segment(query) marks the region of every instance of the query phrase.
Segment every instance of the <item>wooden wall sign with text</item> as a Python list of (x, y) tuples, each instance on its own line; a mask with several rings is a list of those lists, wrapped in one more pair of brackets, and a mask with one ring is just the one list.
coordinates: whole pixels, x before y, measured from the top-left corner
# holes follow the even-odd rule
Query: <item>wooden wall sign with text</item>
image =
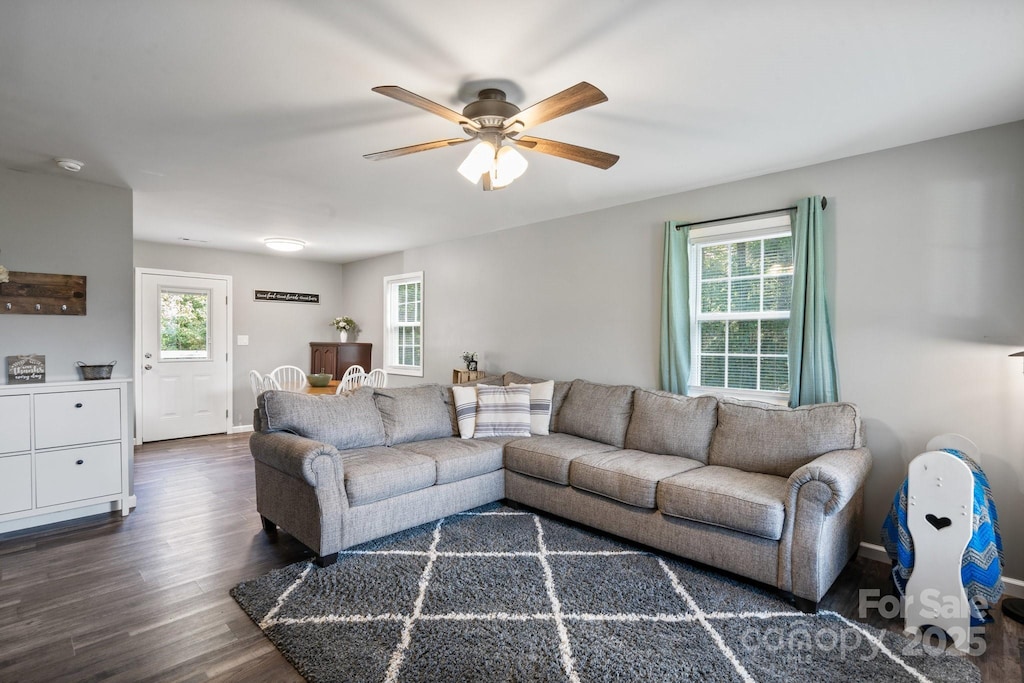
[(0, 314), (75, 315), (86, 315), (86, 276), (22, 272), (9, 271), (9, 282), (0, 283)]
[(286, 292), (267, 290), (254, 290), (254, 301), (270, 301), (299, 303), (320, 304), (320, 294), (306, 293)]
[(31, 355), (6, 356), (7, 366), (7, 384), (29, 384), (45, 382), (45, 355)]

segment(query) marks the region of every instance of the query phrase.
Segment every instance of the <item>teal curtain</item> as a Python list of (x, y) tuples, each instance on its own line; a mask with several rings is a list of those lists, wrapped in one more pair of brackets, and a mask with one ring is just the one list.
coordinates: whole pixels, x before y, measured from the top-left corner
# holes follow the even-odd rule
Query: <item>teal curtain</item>
[(676, 223), (670, 221), (665, 224), (660, 363), (661, 385), (663, 390), (685, 395), (690, 371), (690, 336), (688, 226), (682, 226), (676, 230)]
[(833, 340), (826, 299), (826, 292), (823, 236), (823, 212), (820, 195), (803, 199), (798, 202), (792, 230), (794, 254), (794, 274), (789, 336), (790, 407), (838, 400), (838, 381)]

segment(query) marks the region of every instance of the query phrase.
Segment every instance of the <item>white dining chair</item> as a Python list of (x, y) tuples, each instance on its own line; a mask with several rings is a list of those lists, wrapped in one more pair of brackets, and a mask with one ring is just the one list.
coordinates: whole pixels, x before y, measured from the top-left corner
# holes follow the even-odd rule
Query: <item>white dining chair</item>
[(263, 384), (262, 391), (276, 390), (280, 390), (282, 388), (275, 378), (269, 374), (263, 376)]
[(388, 376), (386, 371), (381, 368), (376, 368), (367, 373), (366, 374), (363, 384), (365, 386), (370, 386), (376, 388), (385, 388), (387, 385)]
[(357, 374), (365, 374), (365, 370), (361, 365), (356, 364), (351, 366), (346, 369), (340, 380), (339, 387), (345, 383), (352, 375)]
[(306, 374), (302, 369), (291, 365), (285, 365), (274, 369), (271, 374), (282, 390), (291, 391), (300, 391), (308, 385)]
[(257, 371), (251, 370), (249, 374), (249, 379), (254, 398), (256, 398), (264, 391), (263, 376)]
[(352, 391), (364, 385), (367, 377), (367, 373), (358, 371), (350, 373), (346, 371), (344, 378), (339, 384), (336, 394)]

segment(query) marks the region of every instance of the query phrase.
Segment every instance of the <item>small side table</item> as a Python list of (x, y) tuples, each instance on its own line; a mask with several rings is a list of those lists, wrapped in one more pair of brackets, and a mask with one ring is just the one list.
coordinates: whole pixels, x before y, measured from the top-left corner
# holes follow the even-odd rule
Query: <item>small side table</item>
[(459, 384), (478, 380), (486, 376), (486, 372), (479, 370), (453, 369), (452, 382), (454, 384)]

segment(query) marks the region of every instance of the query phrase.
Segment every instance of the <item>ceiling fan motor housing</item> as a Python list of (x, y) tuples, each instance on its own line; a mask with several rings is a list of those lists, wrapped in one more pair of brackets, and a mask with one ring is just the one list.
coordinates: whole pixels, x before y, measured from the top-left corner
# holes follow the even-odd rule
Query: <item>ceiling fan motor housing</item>
[(478, 100), (467, 105), (463, 110), (463, 116), (478, 123), (482, 128), (502, 128), (506, 120), (514, 116), (520, 112), (520, 108), (514, 104), (507, 102), (504, 91), (494, 88), (490, 88), (479, 91)]

